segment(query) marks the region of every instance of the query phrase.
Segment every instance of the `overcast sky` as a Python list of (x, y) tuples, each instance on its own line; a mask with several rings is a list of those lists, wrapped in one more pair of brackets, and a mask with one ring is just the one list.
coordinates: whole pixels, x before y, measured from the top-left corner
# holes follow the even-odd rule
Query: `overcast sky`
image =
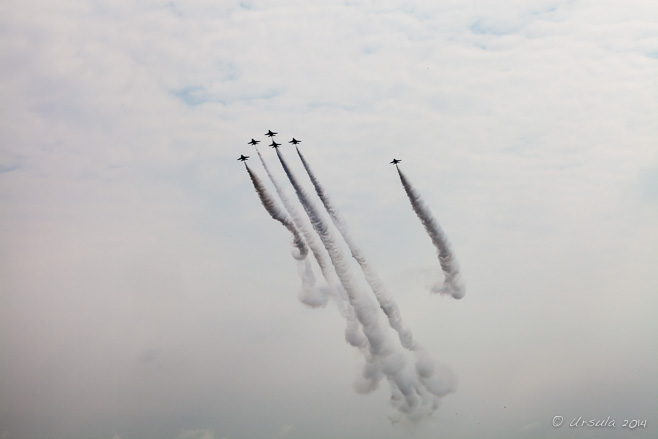
[[(658, 67), (658, 10), (653, 0), (358, 1), (164, 1), (4, 0), (0, 10), (0, 439), (12, 439), (433, 438), (654, 438), (658, 429)], [(345, 322), (334, 303), (315, 310), (299, 302), (300, 282), (288, 232), (264, 211), (238, 155), (251, 155), (250, 166), (275, 193), (248, 139), (264, 140), (260, 151), (294, 202), (294, 193), (263, 133), (277, 130), (280, 150), (310, 194), (313, 189), (288, 141), (293, 136), (350, 228), (351, 233), (399, 306), (403, 321), (434, 360), (452, 371), (459, 385), (429, 418), (391, 425), (390, 387), (384, 379), (373, 393), (358, 394), (353, 386), (363, 367), (363, 357), (344, 341)], [(459, 262), (467, 293), (462, 300), (431, 294), (428, 287), (443, 279), (434, 247), (414, 213), (390, 161), (395, 156), (447, 234)], [(579, 417), (617, 421), (614, 428), (568, 427)], [(623, 419), (647, 420), (646, 428), (622, 428)], [(552, 419), (559, 414), (566, 424), (554, 429)]]

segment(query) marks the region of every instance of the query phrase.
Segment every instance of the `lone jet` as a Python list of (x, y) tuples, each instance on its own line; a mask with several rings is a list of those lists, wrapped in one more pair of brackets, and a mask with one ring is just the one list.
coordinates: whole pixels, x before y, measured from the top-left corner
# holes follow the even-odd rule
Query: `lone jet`
[(272, 144), (268, 145), (274, 148), (277, 148), (282, 144), (278, 143), (274, 142), (276, 141), (272, 141)]
[(297, 140), (293, 137), (291, 141), (287, 142), (292, 144), (295, 145), (299, 144), (297, 143), (301, 143), (301, 141), (299, 140)]
[(250, 156), (245, 156), (241, 154), (239, 158), (237, 160), (245, 162), (243, 161), (246, 161), (249, 157)]
[(252, 145), (256, 145), (261, 142), (256, 140), (253, 139), (253, 137), (249, 143), (248, 141), (248, 144)]
[(267, 133), (265, 133), (266, 136), (271, 137), (275, 136), (278, 133), (274, 132), (273, 132), (270, 130), (269, 129)]
[(391, 164), (393, 164), (398, 165), (396, 164), (402, 161), (394, 158), (390, 163)]

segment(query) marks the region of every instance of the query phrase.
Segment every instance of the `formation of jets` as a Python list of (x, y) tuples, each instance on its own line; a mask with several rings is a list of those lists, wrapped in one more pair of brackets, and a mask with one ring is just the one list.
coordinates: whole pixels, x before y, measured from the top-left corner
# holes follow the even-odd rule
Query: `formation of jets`
[[(282, 144), (275, 142), (273, 138), (277, 133), (269, 130), (265, 135), (271, 138), (273, 142), (269, 146), (273, 148), (278, 148)], [(256, 145), (261, 142), (252, 138), (248, 143), (248, 144), (252, 145)], [(296, 145), (302, 142), (294, 138), (294, 137), (288, 143)], [(250, 157), (248, 156), (241, 155), (238, 159), (240, 161), (245, 161)], [(402, 161), (398, 159), (394, 158), (390, 163), (396, 165)]]

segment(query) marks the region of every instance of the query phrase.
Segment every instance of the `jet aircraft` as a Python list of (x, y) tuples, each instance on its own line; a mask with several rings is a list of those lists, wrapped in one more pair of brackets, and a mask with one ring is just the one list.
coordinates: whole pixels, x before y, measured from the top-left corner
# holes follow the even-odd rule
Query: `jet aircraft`
[(295, 145), (299, 144), (297, 143), (301, 143), (301, 141), (299, 140), (297, 140), (293, 137), (291, 141), (287, 142), (292, 144)]
[(239, 158), (237, 160), (245, 162), (243, 161), (246, 161), (249, 157), (250, 156), (245, 156), (241, 154)]
[(248, 144), (252, 145), (256, 145), (261, 142), (256, 140), (255, 141), (252, 137), (251, 141), (248, 142)]
[(276, 143), (273, 139), (272, 144), (268, 145), (274, 148), (278, 148), (281, 144), (280, 143)]
[(265, 133), (266, 136), (271, 137), (275, 136), (278, 133), (274, 132), (273, 132), (270, 130), (269, 129), (267, 133)]
[(390, 163), (391, 164), (393, 164), (398, 165), (396, 164), (402, 161), (394, 158)]

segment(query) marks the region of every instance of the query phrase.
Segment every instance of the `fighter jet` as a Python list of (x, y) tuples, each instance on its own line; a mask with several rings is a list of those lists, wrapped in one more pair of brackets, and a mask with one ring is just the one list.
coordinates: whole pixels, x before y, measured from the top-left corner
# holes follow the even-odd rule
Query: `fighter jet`
[(297, 140), (293, 137), (291, 141), (287, 142), (292, 144), (295, 145), (299, 144), (297, 143), (301, 143), (301, 141), (299, 140)]
[(274, 132), (273, 132), (270, 130), (269, 129), (267, 133), (265, 133), (266, 136), (271, 137), (275, 136), (278, 133)]
[(241, 155), (237, 160), (245, 162), (243, 161), (246, 161), (249, 157), (250, 156), (245, 156), (241, 154)]
[(274, 148), (277, 148), (282, 144), (278, 143), (274, 142), (276, 141), (272, 141), (272, 144), (268, 145)]
[(393, 164), (398, 165), (396, 164), (402, 161), (394, 158), (390, 163), (391, 164)]
[(256, 145), (261, 142), (256, 140), (253, 139), (253, 137), (249, 143), (248, 141), (248, 144), (252, 145)]

